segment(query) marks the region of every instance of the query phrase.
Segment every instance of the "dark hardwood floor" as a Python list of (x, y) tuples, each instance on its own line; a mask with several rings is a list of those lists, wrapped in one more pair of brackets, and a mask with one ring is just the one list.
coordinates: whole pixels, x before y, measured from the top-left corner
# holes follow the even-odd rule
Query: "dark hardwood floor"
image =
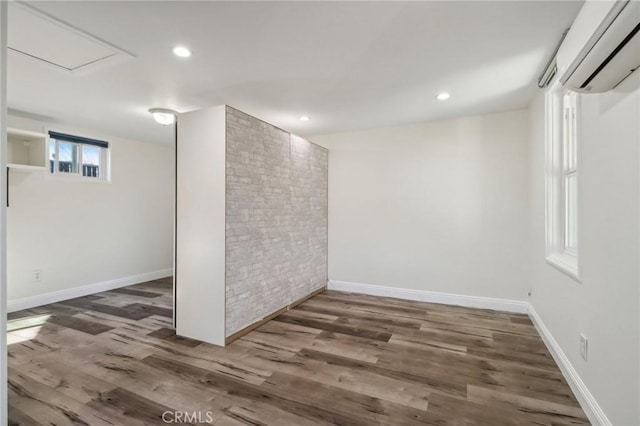
[(223, 348), (176, 336), (171, 327), (171, 279), (164, 279), (10, 314), (8, 341), (9, 387), (9, 425), (162, 425), (164, 420), (179, 423), (229, 425), (400, 425), (421, 424), (444, 425), (565, 425), (588, 424), (584, 414), (527, 316), (514, 314), (326, 291)]

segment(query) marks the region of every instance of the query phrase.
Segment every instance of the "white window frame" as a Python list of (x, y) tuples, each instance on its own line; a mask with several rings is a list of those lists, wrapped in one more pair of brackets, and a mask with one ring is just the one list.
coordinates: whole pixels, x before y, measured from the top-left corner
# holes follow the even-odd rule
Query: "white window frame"
[[(579, 266), (579, 235), (575, 235), (576, 242), (575, 247), (568, 247), (568, 223), (569, 199), (566, 186), (567, 176), (574, 176), (577, 191), (574, 208), (577, 210), (580, 204), (579, 189), (579, 125), (580, 97), (575, 93), (575, 102), (569, 112), (571, 116), (566, 116), (563, 97), (569, 91), (563, 88), (557, 80), (547, 91), (545, 97), (545, 200), (546, 261), (550, 264), (577, 281), (580, 281)], [(579, 234), (578, 219), (577, 213), (575, 219), (575, 234)], [(573, 143), (573, 154), (568, 147), (568, 142)]]
[[(47, 137), (46, 146), (47, 163), (48, 175), (57, 179), (61, 179), (80, 180), (88, 182), (103, 182), (107, 183), (111, 181), (110, 152), (111, 147), (105, 148), (97, 147), (100, 151), (100, 175), (96, 177), (82, 175), (82, 150), (82, 143), (76, 143), (80, 148), (78, 151), (78, 172), (60, 172), (58, 164), (59, 158), (59, 141), (54, 138)], [(49, 169), (49, 165), (51, 149), (50, 141), (55, 141), (55, 151), (53, 173)], [(61, 141), (65, 143), (74, 143), (74, 142)]]

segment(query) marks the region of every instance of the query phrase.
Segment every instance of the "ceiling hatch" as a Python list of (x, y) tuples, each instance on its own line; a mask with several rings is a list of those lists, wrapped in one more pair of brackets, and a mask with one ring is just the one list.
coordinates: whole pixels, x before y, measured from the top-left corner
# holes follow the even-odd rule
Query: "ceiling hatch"
[(73, 74), (91, 72), (108, 65), (113, 65), (133, 58), (133, 55), (111, 44), (40, 11), (22, 2), (10, 2), (8, 18), (8, 49), (10, 53), (22, 56), (48, 66)]

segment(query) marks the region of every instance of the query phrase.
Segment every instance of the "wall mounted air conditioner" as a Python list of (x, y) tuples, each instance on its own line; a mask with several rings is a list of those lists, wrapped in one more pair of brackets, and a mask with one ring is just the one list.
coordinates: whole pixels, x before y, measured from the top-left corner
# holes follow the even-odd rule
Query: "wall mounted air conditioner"
[(583, 6), (557, 53), (557, 65), (559, 80), (564, 86), (575, 91), (589, 93), (605, 92), (613, 88), (640, 66), (640, 0), (587, 0)]

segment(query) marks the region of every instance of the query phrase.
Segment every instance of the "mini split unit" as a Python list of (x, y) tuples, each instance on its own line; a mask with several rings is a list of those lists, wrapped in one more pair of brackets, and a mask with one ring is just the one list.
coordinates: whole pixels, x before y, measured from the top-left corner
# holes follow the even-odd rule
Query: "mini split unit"
[(575, 91), (589, 93), (605, 92), (613, 88), (640, 66), (640, 2), (635, 0), (601, 1), (587, 0), (581, 10), (558, 51), (556, 61), (559, 80), (562, 85)]

